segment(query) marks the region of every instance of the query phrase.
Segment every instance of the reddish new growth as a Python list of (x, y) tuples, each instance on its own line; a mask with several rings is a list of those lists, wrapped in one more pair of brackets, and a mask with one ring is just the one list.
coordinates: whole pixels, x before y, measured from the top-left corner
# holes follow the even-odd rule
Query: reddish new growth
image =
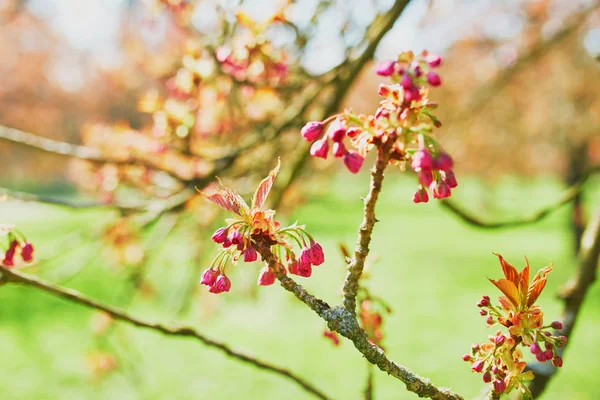
[(508, 393), (515, 388), (520, 391), (525, 399), (532, 399), (531, 395), (525, 383), (534, 379), (532, 370), (524, 371), (527, 364), (522, 360), (523, 354), (519, 346), (528, 348), (539, 362), (551, 361), (557, 367), (562, 367), (562, 360), (556, 349), (565, 346), (567, 338), (563, 336), (553, 336), (548, 329), (562, 329), (562, 324), (557, 320), (548, 325), (543, 325), (543, 314), (540, 308), (534, 304), (545, 286), (548, 273), (552, 270), (552, 266), (547, 266), (538, 271), (530, 282), (530, 268), (528, 263), (520, 273), (498, 254), (505, 278), (497, 280), (489, 280), (505, 295), (499, 297), (499, 306), (491, 305), (490, 296), (484, 296), (477, 306), (481, 309), (479, 314), (485, 317), (488, 327), (498, 324), (508, 329), (508, 334), (504, 334), (499, 330), (484, 344), (473, 344), (470, 354), (464, 354), (463, 360), (470, 362), (474, 372), (483, 373), (483, 382), (488, 383), (493, 382), (493, 390), (497, 393)]
[(12, 225), (4, 224), (0, 226), (0, 264), (6, 268), (12, 268), (20, 265), (24, 263), (29, 263), (33, 261), (33, 256), (34, 248), (32, 244), (28, 242), (22, 233), (20, 232)]
[[(274, 220), (275, 210), (263, 210), (262, 207), (272, 186), (279, 169), (279, 163), (259, 185), (252, 199), (251, 207), (238, 195), (233, 191), (221, 185), (213, 193), (201, 192), (207, 199), (217, 204), (224, 209), (236, 214), (235, 218), (226, 220), (228, 226), (217, 229), (211, 238), (214, 242), (220, 244), (223, 248), (214, 260), (209, 268), (203, 272), (201, 283), (208, 286), (211, 293), (218, 293), (230, 291), (231, 282), (226, 274), (229, 259), (235, 264), (241, 257), (246, 262), (256, 261), (258, 257), (256, 246), (258, 242), (270, 244), (272, 252), (278, 260), (281, 266), (292, 274), (304, 277), (310, 277), (312, 273), (312, 267), (320, 265), (324, 262), (323, 249), (302, 226), (295, 224), (282, 229), (279, 222)], [(260, 270), (257, 284), (262, 286), (271, 285), (275, 280), (275, 273), (266, 265)], [(298, 254), (294, 248), (294, 243), (300, 248)]]
[(440, 122), (432, 113), (437, 105), (429, 101), (429, 86), (435, 87), (441, 85), (441, 78), (432, 70), (441, 64), (441, 57), (429, 55), (424, 50), (419, 57), (410, 52), (401, 53), (397, 61), (382, 63), (377, 69), (376, 74), (392, 78), (392, 85), (381, 84), (378, 92), (384, 99), (374, 115), (358, 115), (349, 110), (321, 121), (310, 121), (302, 128), (301, 133), (304, 139), (313, 143), (310, 149), (310, 155), (326, 159), (331, 149), (334, 157), (342, 158), (344, 164), (350, 172), (356, 173), (361, 169), (364, 159), (369, 151), (389, 141), (393, 141), (390, 163), (399, 165), (403, 170), (409, 165), (418, 175), (419, 186), (413, 198), (415, 204), (429, 201), (428, 188), (434, 198), (442, 199), (450, 196), (452, 188), (458, 185), (452, 169), (453, 165), (452, 158), (444, 151), (432, 135), (433, 128), (442, 126)]

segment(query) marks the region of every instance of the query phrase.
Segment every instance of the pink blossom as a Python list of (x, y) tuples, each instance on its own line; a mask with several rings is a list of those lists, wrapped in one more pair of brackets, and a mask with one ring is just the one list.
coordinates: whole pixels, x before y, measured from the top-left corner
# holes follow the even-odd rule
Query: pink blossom
[(297, 275), (304, 277), (310, 277), (312, 274), (312, 268), (310, 263), (304, 263), (301, 259), (298, 264)]
[(421, 95), (418, 89), (419, 88), (414, 87), (413, 88), (404, 90), (404, 101), (409, 102), (415, 101), (419, 101), (421, 99)]
[(444, 180), (451, 189), (457, 187), (458, 183), (457, 182), (454, 174), (452, 170), (448, 170), (448, 171), (444, 173)]
[(450, 197), (451, 193), (450, 189), (444, 181), (436, 181), (431, 184), (430, 189), (433, 193), (433, 197), (437, 199), (443, 199), (449, 197)]
[(483, 376), (483, 382), (486, 383), (490, 383), (492, 379), (492, 377), (490, 371), (486, 371)]
[(270, 268), (266, 265), (260, 270), (257, 284), (260, 286), (265, 286), (272, 285), (275, 281), (276, 278), (274, 274)]
[(255, 249), (253, 247), (249, 246), (244, 252), (244, 262), (253, 262), (257, 260), (257, 253)]
[(418, 173), (418, 179), (420, 184), (424, 187), (428, 187), (432, 184), (433, 180), (432, 170), (428, 169), (421, 169)]
[(563, 361), (561, 357), (557, 355), (552, 361), (553, 365), (558, 368), (562, 367), (563, 363)]
[(323, 138), (314, 142), (310, 149), (310, 152), (311, 156), (318, 157), (325, 159), (326, 159), (328, 154), (329, 148), (329, 146), (327, 138)]
[(442, 58), (438, 55), (432, 55), (429, 55), (426, 60), (430, 66), (434, 68), (440, 66), (442, 62)]
[(484, 364), (484, 361), (482, 360), (476, 360), (472, 365), (471, 369), (475, 372), (482, 372)]
[(304, 139), (309, 142), (313, 142), (323, 133), (324, 127), (323, 122), (319, 121), (310, 121), (304, 125), (304, 126), (301, 130), (301, 134)]
[(406, 90), (409, 90), (413, 88), (414, 87), (412, 79), (408, 73), (404, 73), (400, 83), (402, 87)]
[(506, 388), (506, 384), (504, 381), (504, 380), (497, 379), (493, 381), (494, 391), (497, 393), (503, 393)]
[(353, 138), (359, 135), (362, 131), (360, 128), (356, 127), (352, 127), (347, 130), (346, 134), (349, 138)]
[(415, 192), (415, 193), (413, 197), (413, 202), (416, 203), (425, 203), (429, 201), (429, 197), (427, 191), (421, 188)]
[(425, 149), (420, 149), (413, 154), (412, 158), (411, 167), (417, 172), (423, 169), (431, 170), (433, 166), (433, 160), (431, 154)]
[(31, 262), (33, 260), (33, 256), (34, 248), (32, 244), (28, 242), (25, 242), (24, 245), (21, 250), (21, 254), (23, 261), (27, 262)]
[(530, 345), (530, 350), (532, 354), (537, 355), (541, 353), (541, 349), (538, 343), (536, 342), (535, 342)]
[(343, 158), (344, 164), (348, 170), (352, 173), (358, 173), (363, 165), (364, 158), (355, 152), (351, 151), (346, 153)]
[(436, 169), (447, 172), (451, 170), (453, 166), (453, 161), (450, 155), (444, 152), (440, 152), (435, 159), (433, 163), (433, 167)]
[(441, 80), (440, 76), (436, 73), (432, 71), (429, 71), (426, 76), (428, 82), (431, 86), (436, 87), (441, 85)]
[(343, 157), (347, 151), (345, 147), (342, 142), (334, 142), (333, 146), (332, 148), (334, 157), (339, 158)]
[(202, 278), (200, 283), (204, 285), (211, 286), (215, 283), (216, 280), (219, 275), (219, 271), (211, 268), (205, 270), (202, 274)]
[(226, 275), (222, 274), (217, 277), (215, 283), (210, 287), (209, 291), (216, 294), (229, 291), (231, 286), (231, 283), (229, 279)]
[(563, 329), (563, 326), (561, 322), (559, 321), (554, 321), (551, 323), (551, 327), (554, 329), (559, 330)]
[(387, 62), (382, 62), (377, 65), (376, 70), (376, 74), (380, 76), (389, 76), (393, 74), (396, 62), (392, 61), (385, 61)]
[(213, 242), (220, 244), (224, 243), (226, 239), (228, 234), (228, 230), (227, 229), (222, 227), (222, 228), (217, 229), (214, 233), (211, 238)]
[(320, 244), (316, 242), (314, 242), (311, 246), (309, 250), (310, 262), (311, 263), (316, 266), (323, 264), (324, 260), (324, 253), (322, 248)]
[(340, 142), (345, 138), (347, 129), (339, 119), (336, 119), (331, 125), (330, 129), (328, 130), (328, 134), (330, 138), (333, 142)]

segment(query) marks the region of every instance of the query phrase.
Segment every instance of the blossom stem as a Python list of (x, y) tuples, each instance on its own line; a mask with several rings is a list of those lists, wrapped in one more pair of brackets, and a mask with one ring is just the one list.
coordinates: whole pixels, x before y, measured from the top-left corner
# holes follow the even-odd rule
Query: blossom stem
[(390, 157), (390, 152), (394, 142), (394, 139), (390, 137), (386, 143), (382, 143), (378, 148), (376, 161), (371, 171), (371, 177), (369, 191), (364, 201), (364, 218), (359, 228), (357, 245), (354, 251), (354, 255), (348, 264), (347, 273), (343, 289), (344, 297), (343, 305), (352, 315), (356, 316), (356, 297), (359, 286), (359, 280), (362, 274), (365, 262), (369, 252), (369, 246), (374, 225), (377, 220), (375, 216), (375, 206), (382, 187), (382, 183), (384, 176), (384, 171), (389, 163)]

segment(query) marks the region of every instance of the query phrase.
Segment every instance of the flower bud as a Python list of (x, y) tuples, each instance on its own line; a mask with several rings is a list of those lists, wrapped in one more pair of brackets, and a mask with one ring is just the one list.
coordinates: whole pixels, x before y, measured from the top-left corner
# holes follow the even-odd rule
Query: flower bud
[(353, 138), (357, 136), (361, 133), (362, 133), (362, 129), (361, 129), (357, 127), (352, 127), (347, 130), (346, 134), (349, 138)]
[(343, 158), (343, 162), (347, 169), (352, 173), (358, 173), (360, 170), (365, 159), (356, 152), (351, 151), (346, 153)]
[(32, 244), (28, 242), (25, 242), (24, 245), (21, 250), (21, 256), (24, 262), (30, 262), (33, 260), (33, 256), (34, 248)]
[(557, 347), (561, 348), (564, 347), (567, 341), (567, 337), (562, 335), (560, 336), (559, 337), (560, 341), (557, 345)]
[(423, 186), (424, 187), (429, 187), (433, 182), (433, 178), (432, 171), (429, 169), (421, 169), (418, 173), (418, 178), (419, 184)]
[(563, 361), (561, 357), (557, 355), (557, 356), (552, 359), (552, 364), (556, 367), (558, 368), (562, 367), (563, 363)]
[(405, 73), (402, 77), (400, 84), (406, 91), (409, 91), (414, 87), (412, 79), (408, 73)]
[(342, 142), (334, 142), (332, 149), (334, 157), (339, 158), (343, 157), (346, 153), (347, 151), (345, 147)]
[(539, 362), (543, 362), (547, 361), (546, 357), (545, 352), (540, 352), (540, 353), (535, 355), (537, 361)]
[(404, 90), (404, 101), (406, 102), (419, 101), (421, 98), (420, 92), (418, 88), (417, 87), (413, 87), (413, 88)]
[(4, 259), (2, 261), (2, 265), (6, 267), (13, 267), (14, 265), (14, 257), (18, 246), (18, 242), (15, 240), (13, 240), (4, 255)]
[(436, 87), (441, 85), (441, 80), (440, 76), (436, 73), (432, 71), (429, 71), (426, 76), (428, 82), (431, 86)]
[(444, 152), (440, 152), (437, 156), (433, 162), (433, 167), (436, 169), (447, 172), (451, 170), (453, 166), (453, 161), (450, 155)]
[(497, 393), (503, 393), (506, 388), (506, 384), (504, 381), (504, 380), (497, 379), (493, 381), (494, 391)]
[(312, 274), (312, 268), (310, 263), (303, 263), (301, 260), (298, 264), (297, 275), (304, 277), (310, 277)]
[(561, 330), (563, 327), (562, 323), (559, 321), (553, 321), (551, 324), (552, 329)]
[(490, 371), (486, 371), (483, 376), (483, 382), (486, 383), (490, 383), (492, 381), (492, 377)]
[(232, 246), (232, 242), (230, 237), (228, 236), (225, 240), (222, 245), (224, 248), (228, 248)]
[(288, 269), (291, 274), (298, 275), (299, 273), (299, 264), (297, 260), (292, 260), (288, 265)]
[(300, 259), (300, 263), (309, 264), (311, 263), (310, 251), (311, 250), (307, 248), (303, 248), (301, 252)]
[(545, 360), (551, 360), (554, 356), (554, 352), (551, 350), (547, 350), (543, 352)]
[(244, 262), (253, 262), (257, 260), (257, 253), (255, 249), (253, 247), (249, 246), (244, 252)]
[(422, 188), (420, 188), (414, 193), (413, 200), (414, 203), (427, 203), (429, 199), (429, 198), (428, 194), (426, 190)]
[(433, 197), (439, 199), (443, 199), (449, 197), (450, 197), (451, 193), (450, 189), (445, 182), (441, 181), (436, 181), (431, 184), (430, 188), (433, 194)]
[(489, 300), (489, 296), (483, 296), (479, 303), (477, 303), (477, 306), (480, 307), (486, 307), (490, 305)]
[(429, 65), (429, 66), (434, 68), (440, 66), (442, 62), (442, 58), (438, 55), (429, 55), (426, 60)]
[(241, 234), (238, 230), (234, 230), (231, 235), (230, 238), (232, 245), (237, 245), (243, 242), (243, 238)]
[(334, 142), (340, 142), (345, 138), (347, 129), (346, 128), (340, 120), (338, 119), (332, 123), (330, 129), (328, 130), (328, 134), (330, 138)]
[(472, 365), (471, 369), (475, 372), (482, 372), (484, 364), (484, 361), (482, 360), (476, 360)]
[(491, 370), (492, 374), (496, 375), (497, 373), (498, 375), (499, 370), (497, 366), (493, 365), (495, 366), (492, 366)]
[(382, 62), (378, 64), (375, 71), (377, 75), (382, 76), (389, 76), (393, 74), (396, 63), (393, 61), (385, 61), (387, 62)]
[(480, 313), (481, 316), (487, 316), (488, 314), (489, 313), (485, 310), (481, 309), (479, 313)]
[(222, 228), (217, 229), (214, 233), (211, 238), (213, 242), (220, 244), (224, 243), (226, 239), (228, 234), (228, 230), (227, 229), (222, 227)]
[(501, 346), (505, 341), (505, 336), (503, 335), (499, 335), (495, 337), (495, 342), (496, 346)]
[(452, 170), (450, 170), (444, 173), (444, 180), (447, 184), (450, 189), (457, 187), (458, 183), (457, 182), (454, 174)]
[(212, 286), (216, 280), (217, 276), (220, 275), (218, 271), (211, 268), (205, 270), (202, 274), (202, 276), (200, 284), (206, 285), (208, 286)]
[(542, 351), (538, 343), (536, 342), (533, 343), (529, 346), (531, 347), (529, 347), (532, 354), (537, 355), (541, 353)]
[(222, 275), (219, 275), (209, 291), (213, 293), (219, 293), (226, 292), (230, 291), (231, 283), (229, 279), (226, 275), (220, 274)]
[(427, 170), (431, 170), (433, 166), (433, 160), (430, 153), (425, 149), (420, 149), (413, 154), (411, 163), (411, 167), (417, 172), (423, 170), (423, 169)]
[(310, 121), (304, 125), (304, 126), (301, 130), (301, 134), (304, 139), (309, 142), (313, 142), (323, 133), (324, 127), (324, 123), (320, 121)]
[(491, 324), (492, 326), (495, 322), (491, 315), (488, 315), (487, 319), (486, 317), (486, 324), (491, 326)]
[(310, 149), (310, 152), (311, 156), (318, 157), (325, 159), (326, 159), (328, 154), (329, 148), (329, 146), (327, 138), (323, 138), (314, 142)]
[(462, 360), (467, 362), (470, 361), (471, 361), (472, 357), (468, 354), (464, 354), (462, 357)]
[(261, 286), (265, 286), (272, 285), (275, 281), (276, 278), (274, 274), (268, 266), (269, 265), (266, 265), (260, 270), (257, 285)]
[(313, 242), (309, 250), (310, 260), (310, 261), (314, 266), (318, 266), (324, 263), (324, 253), (322, 248), (320, 244), (316, 242)]

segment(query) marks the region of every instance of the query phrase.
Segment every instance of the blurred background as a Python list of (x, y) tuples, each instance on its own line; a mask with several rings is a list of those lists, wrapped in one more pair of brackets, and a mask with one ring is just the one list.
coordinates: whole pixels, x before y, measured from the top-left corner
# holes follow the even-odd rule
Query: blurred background
[[(298, 131), (307, 120), (320, 119), (346, 107), (373, 114), (380, 99), (376, 87), (384, 80), (373, 72), (377, 61), (394, 60), (401, 51), (426, 49), (443, 57), (442, 86), (431, 91), (442, 125), (436, 136), (454, 159), (459, 186), (453, 192), (453, 204), (485, 221), (499, 221), (523, 217), (558, 201), (569, 187), (577, 190), (559, 210), (534, 225), (481, 230), (435, 202), (417, 206), (410, 201), (417, 180), (395, 169), (386, 174), (366, 286), (389, 304), (394, 312), (385, 316), (383, 344), (392, 359), (471, 399), (484, 385), (459, 357), (490, 334), (474, 305), (482, 295), (497, 296), (487, 278), (500, 276), (494, 251), (521, 267), (526, 254), (534, 270), (552, 262), (556, 265), (540, 303), (551, 320), (560, 317), (563, 303), (553, 294), (575, 273), (582, 232), (600, 205), (600, 179), (592, 174), (600, 163), (600, 14), (598, 1), (450, 0), (377, 1), (177, 0), (0, 0), (0, 156), (2, 160), (0, 222), (16, 224), (36, 245), (37, 263), (22, 269), (152, 319), (189, 322), (211, 336), (298, 372), (335, 398), (360, 398), (367, 370), (364, 360), (347, 342), (336, 348), (321, 335), (325, 325), (279, 287), (257, 288), (254, 283), (260, 265), (243, 265), (234, 272), (232, 292), (214, 297), (198, 286), (198, 278), (217, 251), (207, 240), (224, 216), (196, 195), (193, 187), (204, 188), (217, 174), (246, 197), (281, 155), (282, 171), (271, 199), (283, 221), (300, 221), (324, 245), (327, 263), (302, 284), (330, 303), (338, 303), (345, 270), (338, 244), (353, 246), (368, 182), (367, 162), (359, 176), (351, 176), (333, 160), (309, 160)], [(257, 371), (198, 344), (116, 324), (104, 316), (26, 288), (0, 288), (0, 391), (2, 399), (151, 399), (310, 398), (308, 394), (277, 376)], [(544, 399), (600, 399), (596, 381), (600, 316), (600, 290), (595, 286), (588, 293), (562, 369), (547, 387)], [(382, 373), (375, 375), (374, 398), (415, 399), (400, 383)]]

